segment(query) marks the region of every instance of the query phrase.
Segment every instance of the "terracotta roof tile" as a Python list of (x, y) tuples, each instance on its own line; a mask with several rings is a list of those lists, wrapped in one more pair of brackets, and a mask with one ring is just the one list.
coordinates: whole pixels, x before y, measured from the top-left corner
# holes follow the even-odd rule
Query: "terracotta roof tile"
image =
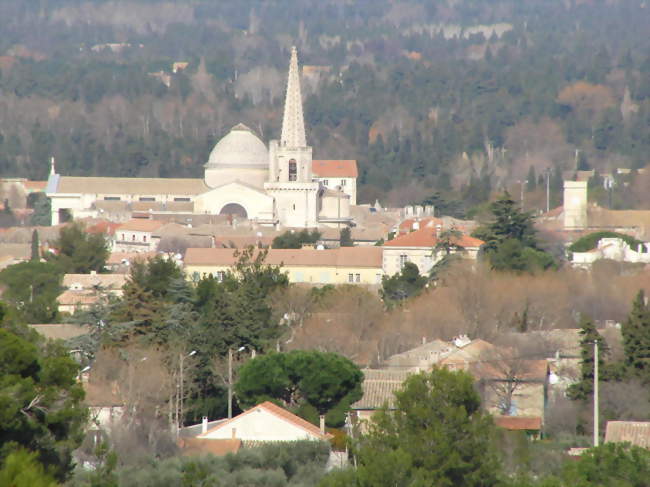
[(542, 422), (541, 417), (531, 417), (509, 416), (500, 416), (494, 418), (495, 423), (498, 427), (510, 430), (541, 430)]
[(351, 408), (357, 410), (369, 410), (380, 409), (385, 403), (390, 408), (395, 408), (395, 399), (394, 392), (400, 389), (410, 373), (405, 371), (397, 371), (381, 369), (363, 369), (364, 376), (364, 380), (362, 385), (363, 395), (360, 400), (351, 405)]
[[(301, 266), (353, 267), (382, 267), (382, 247), (365, 246), (363, 247), (343, 247), (336, 249), (315, 250), (311, 249), (270, 249), (266, 258), (265, 263), (269, 265)], [(188, 248), (184, 260), (185, 265), (232, 265), (236, 263), (235, 250), (218, 248)]]
[(144, 219), (133, 219), (124, 223), (116, 228), (115, 231), (136, 231), (151, 232), (156, 230), (165, 225), (165, 222), (160, 221), (156, 220)]
[(358, 178), (358, 173), (357, 164), (356, 160), (312, 160), (312, 172), (317, 177), (339, 177)]
[[(438, 240), (435, 229), (425, 227), (398, 237), (385, 243), (384, 247), (434, 247), (438, 242)], [(455, 243), (466, 248), (477, 248), (484, 244), (484, 242), (478, 239), (463, 234), (460, 239), (456, 240)]]
[(616, 421), (608, 421), (606, 427), (605, 442), (628, 442), (636, 446), (650, 449), (650, 422)]

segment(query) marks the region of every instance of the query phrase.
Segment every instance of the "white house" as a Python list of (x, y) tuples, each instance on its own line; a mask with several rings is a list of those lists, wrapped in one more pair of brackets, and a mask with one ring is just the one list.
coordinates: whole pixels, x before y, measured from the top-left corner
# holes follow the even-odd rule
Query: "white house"
[(618, 262), (639, 263), (650, 264), (650, 243), (640, 244), (637, 249), (633, 249), (622, 238), (603, 238), (599, 240), (596, 248), (586, 252), (573, 252), (571, 259), (572, 265), (576, 267), (589, 268), (595, 261), (603, 259), (613, 260)]
[(327, 440), (331, 436), (307, 421), (268, 401), (254, 407), (231, 419), (221, 423), (204, 433), (197, 436), (197, 439), (215, 440), (238, 439), (244, 442), (266, 442), (312, 440)]
[[(417, 266), (421, 274), (427, 274), (435, 264), (444, 257), (444, 251), (433, 252), (439, 241), (438, 235), (440, 230), (432, 218), (432, 223), (409, 233), (404, 234), (386, 242), (383, 247), (383, 268), (386, 275), (393, 275), (400, 272), (406, 262), (412, 262)], [(480, 240), (463, 234), (460, 238), (454, 239), (453, 243), (460, 246), (464, 249), (461, 255), (465, 258), (476, 260), (479, 249), (485, 243)]]
[(117, 227), (114, 234), (113, 249), (114, 252), (148, 252), (156, 250), (159, 239), (154, 233), (162, 227), (166, 223), (161, 221), (145, 219), (133, 219)]

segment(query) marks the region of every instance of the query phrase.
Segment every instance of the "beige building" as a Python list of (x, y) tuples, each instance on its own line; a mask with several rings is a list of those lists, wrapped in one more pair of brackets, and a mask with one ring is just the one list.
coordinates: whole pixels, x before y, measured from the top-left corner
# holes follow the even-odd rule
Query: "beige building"
[(59, 312), (71, 314), (80, 309), (88, 309), (102, 298), (110, 295), (118, 297), (123, 295), (122, 289), (127, 279), (126, 274), (98, 274), (94, 272), (88, 274), (68, 274), (64, 275), (62, 286), (66, 289), (63, 293), (57, 297), (58, 308)]
[(587, 227), (587, 197), (588, 181), (564, 181), (564, 225), (565, 229), (583, 229)]
[(52, 202), (52, 225), (73, 218), (97, 216), (124, 219), (135, 211), (154, 211), (166, 213), (184, 213), (210, 215), (233, 215), (251, 220), (261, 225), (307, 228), (322, 226), (351, 225), (350, 206), (356, 204), (356, 188), (357, 170), (355, 161), (312, 161), (312, 148), (307, 143), (304, 123), (297, 54), (293, 47), (291, 57), (280, 140), (271, 140), (267, 146), (251, 129), (242, 124), (237, 125), (215, 145), (205, 165), (204, 179), (70, 177), (57, 174), (53, 163), (46, 191)]
[[(431, 219), (430, 223), (418, 229), (388, 241), (384, 244), (383, 265), (384, 270), (387, 275), (393, 275), (400, 272), (406, 262), (411, 262), (417, 265), (421, 274), (427, 274), (436, 263), (444, 257), (444, 251), (435, 252), (434, 250), (439, 241), (438, 237), (440, 230), (437, 226), (435, 219)], [(461, 253), (462, 257), (476, 260), (480, 248), (484, 242), (480, 240), (463, 234), (459, 239), (455, 239), (453, 243), (460, 246), (464, 249)]]
[(146, 219), (133, 219), (117, 227), (113, 236), (113, 252), (150, 252), (156, 250), (159, 238), (156, 232), (166, 224), (161, 221)]
[[(281, 270), (287, 274), (289, 281), (293, 283), (326, 284), (348, 284), (379, 285), (383, 276), (382, 263), (382, 247), (342, 247), (335, 249), (269, 249), (265, 262), (269, 265), (282, 266)], [(191, 248), (186, 251), (184, 262), (186, 275), (194, 281), (211, 274), (216, 277), (222, 277), (231, 269), (237, 260), (234, 249), (212, 248)]]

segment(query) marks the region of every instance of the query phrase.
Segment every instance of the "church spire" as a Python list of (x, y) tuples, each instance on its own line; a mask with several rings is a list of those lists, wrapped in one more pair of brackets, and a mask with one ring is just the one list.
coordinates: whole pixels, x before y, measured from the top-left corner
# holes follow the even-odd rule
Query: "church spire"
[(298, 66), (297, 51), (295, 45), (291, 51), (291, 57), (288, 78), (286, 97), (282, 127), (281, 138), (281, 145), (293, 148), (306, 147), (306, 142), (300, 84)]

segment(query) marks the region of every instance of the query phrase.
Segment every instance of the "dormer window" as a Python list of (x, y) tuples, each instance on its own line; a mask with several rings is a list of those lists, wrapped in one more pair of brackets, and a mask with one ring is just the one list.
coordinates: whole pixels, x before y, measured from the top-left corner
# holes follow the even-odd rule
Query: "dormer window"
[(289, 181), (296, 181), (297, 179), (297, 164), (295, 159), (291, 159), (289, 162)]

